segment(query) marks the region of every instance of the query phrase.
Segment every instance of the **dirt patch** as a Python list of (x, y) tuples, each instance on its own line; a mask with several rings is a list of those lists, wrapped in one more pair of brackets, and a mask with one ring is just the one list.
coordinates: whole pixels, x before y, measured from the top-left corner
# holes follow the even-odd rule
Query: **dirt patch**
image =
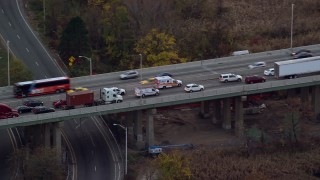
[(154, 123), (155, 129), (155, 144), (159, 145), (166, 144), (192, 144), (196, 146), (201, 145), (217, 145), (215, 146), (226, 145), (235, 143), (239, 143), (240, 139), (234, 136), (233, 130), (225, 130), (221, 128), (221, 124), (215, 125), (211, 122), (211, 118), (203, 119), (199, 117), (200, 108), (191, 108), (193, 109), (184, 108), (185, 109), (168, 110), (158, 111), (158, 115), (155, 119)]

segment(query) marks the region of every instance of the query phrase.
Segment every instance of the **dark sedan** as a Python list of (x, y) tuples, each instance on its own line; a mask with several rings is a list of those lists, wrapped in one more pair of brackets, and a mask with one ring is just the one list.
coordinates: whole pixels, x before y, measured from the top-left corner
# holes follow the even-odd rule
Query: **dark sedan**
[(31, 107), (42, 106), (43, 106), (44, 103), (42, 101), (35, 99), (28, 99), (24, 101), (23, 104), (23, 105)]
[(167, 72), (162, 72), (164, 73), (161, 73), (157, 75), (156, 76), (156, 77), (167, 76), (172, 77), (173, 75), (172, 74)]
[(311, 51), (307, 49), (301, 49), (295, 52), (291, 53), (292, 56), (302, 53), (311, 53)]
[(294, 59), (298, 59), (312, 57), (314, 56), (310, 53), (306, 52), (301, 52), (301, 53), (294, 55)]
[(18, 112), (19, 114), (31, 112), (32, 111), (32, 107), (27, 106), (23, 105), (21, 106), (19, 106), (15, 108)]
[(261, 76), (255, 75), (253, 76), (247, 76), (245, 79), (245, 83), (249, 84), (258, 83), (265, 82), (266, 80), (267, 79)]
[(36, 106), (38, 107), (34, 107), (32, 110), (33, 113), (36, 114), (47, 113), (51, 112), (55, 112), (55, 109), (53, 108), (51, 108), (43, 106)]

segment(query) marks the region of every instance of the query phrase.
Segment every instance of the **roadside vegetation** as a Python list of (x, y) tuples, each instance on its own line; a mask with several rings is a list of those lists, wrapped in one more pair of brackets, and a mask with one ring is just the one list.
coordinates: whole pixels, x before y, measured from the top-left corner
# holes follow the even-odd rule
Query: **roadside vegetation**
[[(43, 0), (25, 0), (26, 7), (29, 7), (35, 27), (39, 32), (43, 32), (50, 47), (58, 52), (63, 62), (73, 71), (72, 76), (83, 75), (83, 72), (88, 72), (88, 66), (82, 64), (87, 63), (85, 59), (79, 59), (78, 56), (88, 56), (93, 59), (94, 73), (102, 73), (130, 69), (139, 67), (139, 54), (143, 54), (143, 66), (146, 67), (194, 61), (219, 57), (228, 56), (234, 51), (247, 49), (252, 52), (256, 52), (286, 48), (290, 48), (291, 18), (291, 4), (295, 2), (294, 11), (293, 46), (299, 46), (320, 43), (320, 33), (317, 28), (320, 21), (319, 10), (320, 1), (314, 0), (286, 0), (282, 1), (272, 0), (263, 2), (252, 0), (233, 1), (229, 0), (175, 0), (171, 1), (163, 0), (144, 0), (140, 1), (120, 0), (76, 0), (72, 1), (56, 0), (46, 0), (45, 23), (44, 21)], [(70, 56), (76, 57), (76, 64), (68, 66)], [(78, 19), (81, 25), (74, 23), (74, 18)]]
[[(10, 85), (14, 84), (14, 83), (23, 81), (32, 80), (32, 75), (31, 71), (28, 70), (25, 65), (21, 63), (21, 61), (17, 59), (11, 54), (9, 57), (10, 59)], [(8, 86), (8, 61), (7, 50), (3, 44), (0, 44), (0, 87)]]

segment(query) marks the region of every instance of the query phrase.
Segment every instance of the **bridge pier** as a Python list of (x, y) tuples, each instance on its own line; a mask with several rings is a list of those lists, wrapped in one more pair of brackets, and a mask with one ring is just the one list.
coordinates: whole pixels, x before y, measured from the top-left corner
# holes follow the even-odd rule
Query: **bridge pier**
[(142, 125), (142, 110), (139, 110), (135, 111), (134, 128), (134, 134), (136, 142), (136, 147), (140, 149), (141, 148), (143, 148), (143, 142)]
[(309, 87), (302, 87), (301, 89), (300, 87), (300, 92), (301, 102), (304, 107), (307, 106), (308, 106), (309, 98)]
[(241, 137), (245, 136), (244, 135), (244, 127), (243, 110), (243, 98), (240, 96), (234, 98), (235, 102), (235, 107), (234, 105), (235, 111), (235, 132), (236, 136)]
[(210, 113), (210, 101), (201, 101), (200, 111), (200, 115), (202, 118), (206, 118), (209, 117)]
[(155, 109), (148, 109), (147, 112), (146, 130), (146, 146), (148, 147), (154, 145), (154, 115), (156, 114), (157, 110)]
[(316, 118), (320, 118), (320, 85), (315, 85), (317, 86), (313, 86), (312, 89), (312, 108), (315, 114)]
[(126, 119), (125, 124), (126, 122), (128, 140), (128, 144), (133, 145), (134, 139), (135, 139), (134, 136), (135, 138), (134, 133), (134, 119), (135, 111), (129, 111), (131, 112), (127, 112), (126, 115)]
[(45, 147), (51, 147), (51, 123), (46, 123), (44, 126), (45, 131), (44, 136), (44, 143)]
[(57, 123), (53, 123), (53, 145), (55, 146), (57, 153), (57, 155), (60, 155), (61, 153), (61, 128), (62, 128), (64, 123), (62, 122), (55, 122)]
[(217, 100), (212, 100), (213, 104), (212, 115), (212, 123), (214, 124), (218, 124), (221, 120), (221, 104), (219, 99), (215, 99)]
[(223, 117), (222, 128), (225, 129), (231, 129), (231, 113), (230, 108), (231, 102), (231, 98), (227, 98), (223, 99)]

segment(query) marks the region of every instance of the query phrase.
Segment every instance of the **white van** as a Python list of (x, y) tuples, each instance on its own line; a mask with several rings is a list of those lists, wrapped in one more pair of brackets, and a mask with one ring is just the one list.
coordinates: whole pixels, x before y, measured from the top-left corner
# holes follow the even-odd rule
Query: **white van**
[(241, 51), (235, 51), (230, 55), (234, 56), (245, 55), (250, 54), (249, 50), (243, 50)]

